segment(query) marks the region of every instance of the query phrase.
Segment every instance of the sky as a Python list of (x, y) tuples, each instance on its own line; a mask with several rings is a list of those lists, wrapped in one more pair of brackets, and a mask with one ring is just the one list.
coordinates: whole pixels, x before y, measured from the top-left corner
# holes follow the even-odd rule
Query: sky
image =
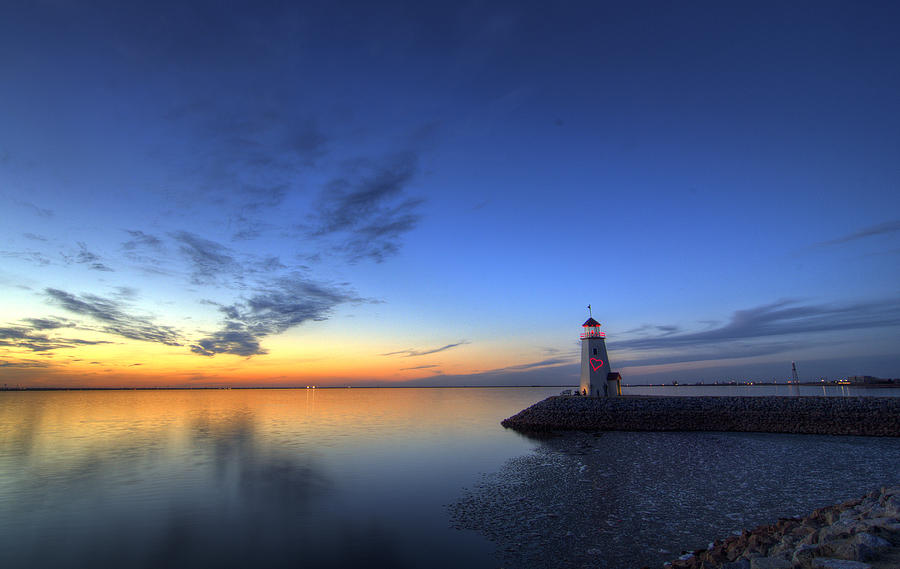
[(900, 376), (900, 4), (894, 2), (176, 2), (40, 1), (0, 5), (0, 384), (30, 386), (572, 385), (578, 383), (581, 326), (591, 309), (606, 333), (611, 365), (629, 383), (738, 379), (785, 380), (795, 360), (803, 380), (851, 375)]

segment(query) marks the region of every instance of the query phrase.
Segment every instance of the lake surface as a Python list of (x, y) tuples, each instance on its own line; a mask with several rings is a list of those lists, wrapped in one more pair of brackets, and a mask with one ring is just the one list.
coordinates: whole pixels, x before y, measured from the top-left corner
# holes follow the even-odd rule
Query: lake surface
[(496, 471), (507, 459), (530, 452), (538, 444), (499, 426), (500, 420), (545, 397), (559, 392), (559, 388), (483, 389), (373, 389), (0, 392), (0, 560), (3, 567), (336, 567), (493, 567), (493, 545), (478, 533), (450, 529), (447, 507), (484, 472)]
[[(249, 567), (484, 568), (500, 566), (494, 554), (503, 545), (503, 529), (525, 523), (516, 512), (526, 504), (532, 517), (555, 507), (555, 531), (568, 530), (575, 506), (617, 520), (634, 511), (636, 525), (657, 528), (653, 538), (674, 548), (685, 536), (662, 534), (666, 527), (688, 527), (675, 518), (686, 514), (675, 503), (705, 504), (705, 508), (725, 507), (736, 525), (755, 519), (742, 516), (742, 503), (755, 516), (770, 516), (756, 500), (722, 501), (736, 492), (769, 494), (772, 486), (806, 501), (781, 496), (772, 504), (798, 514), (809, 504), (825, 505), (895, 481), (900, 455), (900, 439), (839, 438), (746, 434), (606, 434), (601, 450), (572, 450), (556, 441), (535, 441), (502, 428), (498, 422), (562, 388), (506, 388), (0, 392), (0, 564), (4, 567)], [(633, 554), (629, 544), (614, 543), (607, 533), (590, 534), (595, 541), (572, 555), (602, 561), (606, 553)], [(469, 500), (472, 524), (451, 520), (451, 510), (472, 488), (485, 487), (485, 476), (493, 476), (490, 489)], [(591, 487), (591, 496), (561, 510), (554, 505), (575, 495), (565, 491), (565, 478)], [(524, 499), (521, 488), (540, 488), (545, 498)], [(619, 487), (615, 502), (608, 501), (611, 480)], [(714, 465), (705, 457), (709, 447), (717, 447)], [(541, 558), (519, 557), (523, 569)], [(639, 516), (654, 511), (653, 526)], [(544, 542), (530, 539), (537, 551)], [(731, 388), (712, 388), (729, 395)]]

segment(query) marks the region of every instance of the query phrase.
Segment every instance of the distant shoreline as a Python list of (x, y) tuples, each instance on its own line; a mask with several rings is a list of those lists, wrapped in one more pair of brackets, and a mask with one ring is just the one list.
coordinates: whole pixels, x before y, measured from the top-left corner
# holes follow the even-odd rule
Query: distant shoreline
[(788, 387), (794, 386), (819, 387), (857, 387), (871, 388), (900, 387), (900, 383), (896, 382), (872, 383), (856, 383), (824, 382), (808, 382), (788, 383), (766, 382), (755, 382), (751, 383), (731, 383), (725, 384), (721, 383), (701, 384), (674, 384), (669, 383), (653, 384), (623, 384), (622, 388), (651, 387), (683, 387), (687, 388), (694, 387), (748, 387), (765, 386)]
[(203, 390), (336, 390), (359, 389), (472, 389), (476, 388), (493, 389), (551, 388), (568, 389), (578, 387), (574, 385), (521, 385), (517, 386), (503, 385), (469, 385), (449, 386), (393, 385), (377, 386), (349, 386), (332, 385), (328, 386), (239, 386), (217, 387), (212, 386), (180, 387), (40, 387), (0, 388), (0, 391), (102, 391), (161, 391), (178, 390), (182, 391)]
[[(154, 391), (177, 390), (181, 391), (204, 390), (274, 390), (341, 389), (483, 389), (557, 388), (561, 390), (570, 389), (578, 389), (578, 385), (455, 385), (451, 386), (421, 385), (358, 385), (298, 386), (201, 386), (181, 387), (171, 386), (143, 387), (0, 387), (0, 392), (8, 391)], [(718, 387), (726, 388), (767, 386), (784, 387), (795, 386), (873, 388), (900, 388), (900, 383), (842, 383), (802, 382), (795, 384), (768, 382), (753, 382), (755, 383), (717, 384), (624, 384), (622, 388), (636, 388), (665, 387), (669, 388)]]

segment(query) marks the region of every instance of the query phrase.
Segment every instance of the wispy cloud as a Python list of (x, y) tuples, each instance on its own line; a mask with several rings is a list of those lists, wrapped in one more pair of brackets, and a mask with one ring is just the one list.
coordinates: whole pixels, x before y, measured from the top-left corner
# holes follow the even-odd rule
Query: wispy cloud
[(27, 369), (32, 368), (44, 368), (51, 367), (51, 362), (28, 360), (18, 360), (16, 361), (0, 361), (0, 368), (23, 368)]
[(51, 260), (47, 256), (40, 252), (34, 251), (27, 251), (23, 252), (17, 251), (0, 251), (0, 256), (8, 258), (20, 259), (31, 262), (39, 266), (46, 266), (51, 264)]
[(418, 160), (414, 153), (401, 153), (376, 161), (365, 159), (357, 160), (347, 165), (345, 174), (330, 181), (321, 193), (317, 203), (314, 227), (310, 234), (315, 237), (336, 236), (341, 238), (339, 246), (352, 261), (367, 258), (380, 262), (399, 251), (401, 236), (415, 228), (421, 217), (417, 210), (424, 200), (404, 196), (404, 191), (416, 174)]
[(208, 356), (213, 356), (217, 354), (230, 354), (247, 357), (264, 354), (268, 352), (261, 347), (260, 336), (248, 330), (242, 322), (229, 320), (225, 322), (223, 328), (205, 337), (190, 345), (191, 351), (199, 355)]
[(418, 349), (410, 349), (402, 350), (381, 354), (383, 356), (392, 356), (399, 355), (403, 357), (414, 357), (427, 355), (436, 353), (451, 349), (459, 346), (469, 344), (470, 342), (466, 340), (461, 340), (461, 341), (436, 348), (416, 350)]
[(338, 304), (361, 300), (353, 294), (341, 287), (314, 282), (297, 275), (277, 279), (271, 284), (260, 289), (247, 299), (228, 305), (214, 303), (225, 317), (222, 328), (189, 346), (194, 353), (207, 356), (224, 353), (248, 357), (267, 353), (260, 344), (261, 339), (267, 336), (280, 333), (309, 321), (319, 321), (327, 319)]
[(227, 247), (189, 232), (179, 231), (170, 235), (180, 244), (179, 250), (187, 257), (192, 267), (191, 280), (196, 284), (210, 284), (215, 281), (217, 277), (223, 274), (237, 275), (241, 274), (241, 266), (236, 261)]
[(4, 346), (29, 350), (33, 352), (45, 352), (65, 348), (70, 348), (78, 346), (110, 343), (105, 341), (96, 341), (71, 338), (62, 338), (50, 337), (46, 334), (26, 327), (16, 326), (0, 327), (0, 346)]
[(130, 238), (120, 243), (120, 247), (127, 259), (137, 264), (137, 268), (149, 274), (164, 275), (171, 275), (172, 271), (168, 267), (172, 266), (172, 255), (168, 253), (163, 239), (156, 235), (139, 230), (126, 230)]
[(512, 372), (528, 370), (552, 366), (556, 366), (570, 364), (577, 362), (576, 358), (553, 357), (538, 361), (515, 365), (495, 370), (492, 372)]
[(125, 230), (131, 237), (130, 239), (122, 243), (121, 246), (124, 250), (133, 251), (141, 247), (157, 249), (158, 250), (162, 248), (162, 241), (156, 235), (148, 234), (140, 230)]
[[(651, 365), (680, 362), (739, 358), (775, 354), (799, 347), (795, 335), (900, 326), (900, 299), (886, 299), (881, 301), (862, 302), (847, 304), (803, 304), (795, 300), (782, 300), (753, 308), (735, 311), (728, 322), (702, 331), (689, 333), (665, 333), (649, 336), (610, 341), (611, 348), (629, 354), (628, 361), (616, 362), (622, 365)], [(813, 345), (814, 339), (806, 338), (803, 346)]]
[(264, 186), (246, 185), (242, 187), (242, 193), (245, 200), (243, 204), (243, 209), (253, 211), (265, 208), (270, 208), (279, 206), (284, 200), (288, 193), (289, 186), (286, 184), (279, 184), (271, 186)]
[(500, 368), (458, 375), (438, 374), (423, 378), (406, 382), (407, 385), (445, 385), (449, 386), (476, 385), (568, 385), (577, 384), (579, 371), (577, 357), (571, 358), (552, 358)]
[(735, 312), (727, 324), (701, 332), (680, 334), (665, 334), (657, 336), (616, 341), (616, 346), (620, 348), (644, 349), (671, 348), (698, 345), (707, 345), (712, 342), (752, 339), (802, 333), (857, 329), (900, 325), (900, 300), (889, 299), (882, 301), (863, 302), (854, 304), (814, 305), (801, 305), (795, 300), (782, 300), (773, 303)]
[(180, 336), (172, 327), (154, 324), (149, 319), (129, 314), (125, 309), (124, 303), (120, 300), (89, 294), (77, 296), (62, 290), (51, 288), (46, 288), (45, 293), (50, 300), (69, 312), (90, 318), (101, 324), (100, 330), (110, 334), (136, 340), (161, 343), (172, 346), (181, 346)]
[(166, 116), (171, 127), (192, 142), (192, 153), (170, 155), (167, 148), (160, 151), (168, 165), (178, 164), (180, 183), (185, 188), (175, 196), (181, 209), (190, 209), (201, 203), (221, 208), (224, 212), (234, 239), (243, 240), (253, 239), (274, 226), (268, 221), (274, 208), (280, 207), (291, 194), (303, 192), (303, 173), (317, 167), (329, 151), (329, 137), (324, 133), (315, 117), (297, 111), (293, 93), (267, 91), (265, 95), (250, 99), (220, 98), (200, 100), (172, 109)]
[(423, 365), (401, 368), (400, 367), (400, 371), (427, 369), (436, 368), (440, 366), (437, 364), (425, 364), (427, 365)]
[(687, 346), (674, 351), (665, 350), (629, 352), (630, 355), (623, 358), (616, 358), (612, 361), (616, 367), (648, 366), (692, 362), (704, 362), (720, 360), (730, 360), (763, 356), (769, 356), (794, 351), (801, 347), (807, 348), (817, 345), (808, 338), (801, 343), (786, 339), (781, 341), (739, 341), (714, 343), (707, 345)]
[(23, 201), (18, 201), (18, 205), (22, 206), (32, 211), (36, 215), (43, 218), (49, 218), (54, 216), (54, 211), (49, 209), (40, 207), (31, 202)]
[(641, 326), (624, 332), (624, 334), (646, 334), (656, 332), (662, 335), (674, 334), (680, 330), (680, 326), (670, 325), (659, 325), (645, 324)]
[[(274, 183), (273, 174), (290, 174), (302, 168), (314, 167), (328, 152), (329, 140), (314, 117), (294, 114), (290, 105), (272, 104), (261, 104), (257, 98), (250, 106), (239, 101), (213, 100), (195, 101), (172, 109), (166, 116), (175, 127), (192, 129), (191, 136), (207, 160), (200, 173), (206, 181), (214, 185), (225, 183), (252, 196), (255, 190), (282, 187), (283, 182)], [(259, 182), (266, 180), (273, 183), (265, 186)], [(270, 205), (280, 205), (280, 199)], [(249, 183), (248, 178), (257, 184)]]
[(900, 232), (900, 220), (894, 220), (867, 227), (859, 231), (834, 239), (821, 242), (818, 244), (824, 246), (841, 244), (873, 236), (879, 235), (890, 234)]
[(67, 263), (74, 263), (87, 265), (90, 269), (99, 271), (112, 272), (113, 270), (102, 262), (100, 256), (88, 250), (87, 245), (83, 242), (78, 242), (77, 245), (79, 249), (75, 254), (69, 255), (63, 254), (63, 257)]
[(26, 318), (22, 320), (26, 322), (34, 329), (37, 330), (48, 330), (75, 326), (73, 322), (57, 318)]

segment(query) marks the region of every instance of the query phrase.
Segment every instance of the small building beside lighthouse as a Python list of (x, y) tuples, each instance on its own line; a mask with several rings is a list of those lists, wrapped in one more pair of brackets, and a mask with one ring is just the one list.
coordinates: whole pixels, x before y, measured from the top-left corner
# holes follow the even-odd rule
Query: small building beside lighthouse
[(614, 397), (621, 396), (621, 374), (611, 372), (607, 351), (605, 333), (600, 330), (601, 324), (591, 317), (582, 325), (583, 331), (580, 337), (582, 344), (580, 394), (597, 397)]

